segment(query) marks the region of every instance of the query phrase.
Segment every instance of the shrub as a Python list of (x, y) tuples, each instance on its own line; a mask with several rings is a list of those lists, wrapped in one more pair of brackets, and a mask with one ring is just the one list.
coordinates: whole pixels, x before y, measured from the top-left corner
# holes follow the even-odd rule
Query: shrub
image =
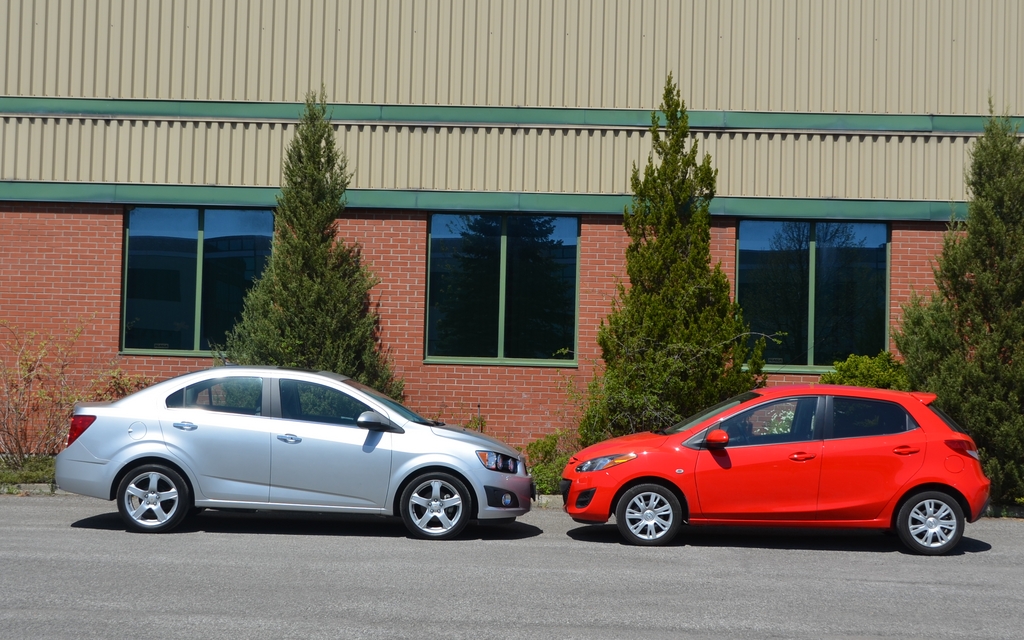
[(884, 350), (876, 356), (872, 357), (867, 356), (851, 355), (844, 361), (838, 361), (834, 363), (835, 371), (823, 374), (819, 381), (826, 384), (849, 385), (884, 389), (909, 390), (909, 381), (903, 365), (889, 352)]
[(572, 454), (579, 448), (577, 436), (571, 431), (562, 429), (547, 435), (527, 445), (527, 457), (531, 472), (539, 494), (558, 494), (558, 487), (562, 472)]
[(23, 332), (7, 321), (0, 321), (0, 460), (7, 469), (21, 470), (32, 456), (57, 454), (65, 442), (71, 414), (76, 401), (112, 400), (149, 385), (151, 380), (143, 376), (127, 375), (114, 362), (100, 368), (99, 375), (92, 375), (96, 368), (94, 363), (81, 363), (77, 345), (85, 329), (84, 321), (65, 330), (62, 335), (44, 335), (31, 331)]

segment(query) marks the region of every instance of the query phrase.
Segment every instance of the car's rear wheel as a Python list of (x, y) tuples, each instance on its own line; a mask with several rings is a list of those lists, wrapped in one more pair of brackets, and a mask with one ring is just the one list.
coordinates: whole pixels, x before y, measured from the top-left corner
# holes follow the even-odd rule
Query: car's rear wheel
[(642, 484), (628, 490), (620, 499), (616, 508), (616, 522), (620, 533), (627, 542), (634, 545), (653, 546), (666, 544), (674, 538), (681, 526), (683, 517), (681, 504), (673, 492), (662, 486), (654, 484)]
[(928, 491), (911, 496), (902, 506), (897, 517), (897, 529), (904, 544), (914, 552), (927, 555), (941, 555), (949, 552), (958, 544), (963, 534), (965, 523), (963, 512), (957, 501), (947, 494), (937, 491)]
[(167, 532), (178, 526), (188, 513), (190, 505), (188, 486), (180, 475), (172, 469), (163, 465), (149, 464), (132, 469), (120, 482), (117, 494), (118, 509), (122, 518), (130, 530), (141, 532)]
[(448, 539), (457, 536), (467, 526), (470, 509), (470, 495), (464, 484), (452, 475), (440, 472), (430, 472), (414, 478), (404, 490), (401, 499), (401, 514), (406, 527), (414, 536), (425, 539)]

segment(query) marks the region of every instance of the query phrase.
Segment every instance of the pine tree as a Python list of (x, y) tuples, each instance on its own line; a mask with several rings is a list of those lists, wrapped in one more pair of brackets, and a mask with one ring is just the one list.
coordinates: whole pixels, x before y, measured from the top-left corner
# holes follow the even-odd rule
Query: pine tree
[(992, 500), (1005, 504), (1024, 500), (1024, 142), (1008, 117), (991, 116), (972, 150), (966, 179), (970, 197), (967, 221), (951, 221), (935, 271), (936, 290), (927, 301), (916, 297), (904, 307), (901, 329), (893, 336), (905, 362), (912, 388), (935, 392), (938, 406), (960, 423), (979, 444), (984, 468), (992, 483)]
[(246, 296), (241, 319), (227, 336), (225, 358), (239, 364), (276, 365), (337, 372), (353, 378), (400, 399), (404, 382), (394, 377), (387, 354), (378, 343), (379, 316), (372, 305), (370, 291), (378, 281), (362, 263), (359, 244), (347, 244), (336, 235), (335, 222), (344, 209), (344, 198), (349, 179), (345, 155), (337, 149), (333, 127), (327, 118), (326, 94), (322, 88), (319, 97), (312, 91), (307, 94), (304, 112), (286, 155), (283, 184), (275, 212), (273, 250), (264, 272)]
[(698, 144), (689, 137), (688, 115), (670, 74), (666, 81), (661, 109), (667, 123), (662, 128), (657, 112), (653, 113), (650, 128), (653, 150), (642, 176), (634, 163), (631, 179), (632, 203), (624, 212), (624, 227), (631, 240), (626, 252), (628, 287), (620, 283), (614, 309), (600, 329), (598, 339), (605, 365), (604, 376), (591, 385), (589, 403), (581, 422), (580, 435), (585, 444), (616, 435), (666, 427), (688, 415), (731, 396), (763, 384), (763, 338), (748, 346), (749, 331), (738, 305), (730, 300), (730, 283), (718, 264), (711, 266), (709, 205), (715, 193), (717, 175), (707, 154), (698, 162)]

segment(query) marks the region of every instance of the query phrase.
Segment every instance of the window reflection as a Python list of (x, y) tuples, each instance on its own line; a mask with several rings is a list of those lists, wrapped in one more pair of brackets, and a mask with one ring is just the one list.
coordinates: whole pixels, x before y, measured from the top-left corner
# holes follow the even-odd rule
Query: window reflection
[(226, 335), (241, 316), (244, 298), (263, 269), (270, 255), (273, 229), (273, 214), (267, 210), (208, 210), (205, 215), (203, 253), (202, 314), (200, 340), (200, 349), (210, 349), (211, 342), (223, 345)]
[[(740, 221), (737, 296), (752, 332), (772, 335), (784, 332), (780, 344), (768, 343), (765, 350), (766, 363), (776, 365), (829, 365), (852, 354), (874, 355), (885, 348), (887, 250), (887, 227), (880, 223), (778, 221)], [(808, 360), (810, 326), (813, 330), (813, 362)]]
[(463, 214), (437, 214), (431, 217), (431, 240), (427, 356), (498, 357), (533, 359), (575, 359), (575, 309), (578, 218), (565, 216), (514, 216)]
[(428, 333), (428, 355), (496, 357), (498, 353), (498, 306), (501, 241), (501, 216), (437, 214), (431, 220), (430, 275)]
[(776, 338), (781, 342), (767, 341), (764, 356), (767, 364), (807, 364), (808, 310), (811, 224), (806, 222), (793, 222), (741, 221), (739, 231), (739, 261), (737, 295), (751, 332), (770, 335), (785, 333)]
[(537, 217), (508, 217), (507, 259), (504, 356), (513, 358), (572, 359), (574, 355), (576, 266), (578, 223), (575, 218)]
[(884, 224), (870, 223), (833, 222), (816, 224), (815, 305), (815, 332), (814, 365), (831, 365), (836, 361), (845, 360), (850, 354), (875, 355), (885, 348), (886, 307), (886, 230)]
[(153, 349), (192, 349), (194, 338), (196, 276), (198, 247), (199, 211), (195, 209), (135, 209), (129, 214), (128, 247), (125, 304), (125, 347)]
[[(136, 208), (128, 214), (127, 264), (125, 290), (124, 347), (130, 349), (185, 350), (210, 349), (210, 341), (223, 343), (225, 334), (240, 316), (245, 294), (262, 271), (270, 254), (274, 215), (268, 210), (210, 210), (165, 208)], [(198, 345), (196, 339), (196, 303), (200, 305), (200, 328)], [(202, 230), (202, 261), (200, 266), (199, 238)], [(197, 292), (197, 281), (202, 266), (201, 286)]]

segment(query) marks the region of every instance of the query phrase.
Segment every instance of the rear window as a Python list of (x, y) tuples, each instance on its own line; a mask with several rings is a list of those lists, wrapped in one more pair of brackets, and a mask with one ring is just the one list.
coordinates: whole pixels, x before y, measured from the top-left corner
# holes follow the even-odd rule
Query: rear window
[(262, 406), (262, 391), (263, 383), (261, 378), (237, 377), (229, 377), (202, 381), (179, 390), (167, 397), (165, 405), (169, 408), (190, 408), (247, 415), (260, 415)]
[(932, 404), (926, 406), (934, 413), (953, 431), (967, 435), (967, 431), (963, 428), (950, 417), (940, 409)]
[(834, 396), (833, 401), (833, 415), (832, 438), (843, 438), (885, 435), (903, 432), (916, 427), (904, 409), (898, 405), (888, 402), (856, 398)]

